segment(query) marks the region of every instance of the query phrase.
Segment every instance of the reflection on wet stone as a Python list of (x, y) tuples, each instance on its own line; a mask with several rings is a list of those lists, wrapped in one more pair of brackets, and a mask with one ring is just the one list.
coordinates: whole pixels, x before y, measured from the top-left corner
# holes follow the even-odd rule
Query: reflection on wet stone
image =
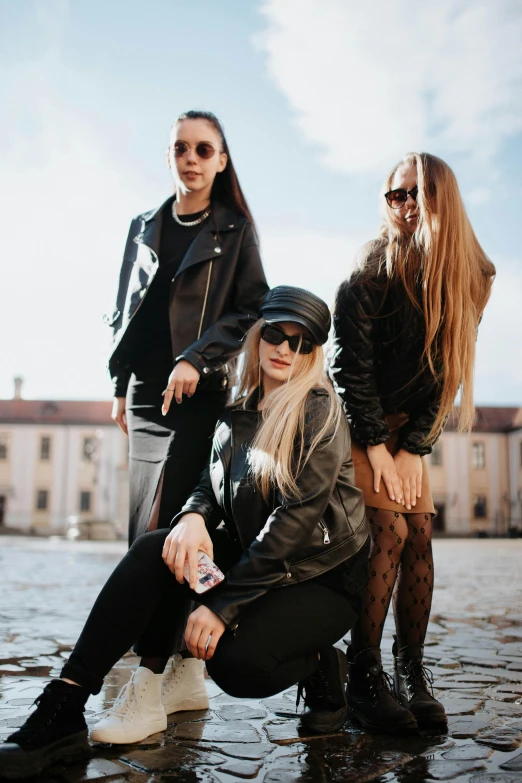
[(192, 748), (179, 744), (169, 743), (160, 748), (151, 750), (143, 750), (139, 749), (121, 755), (121, 760), (135, 768), (150, 772), (160, 772), (188, 768), (200, 765), (214, 766), (223, 762), (223, 757), (211, 751), (207, 751), (199, 748)]
[(130, 770), (123, 764), (117, 761), (112, 761), (100, 758), (95, 758), (90, 761), (86, 767), (73, 767), (65, 768), (60, 771), (60, 776), (69, 783), (83, 783), (88, 781), (105, 780), (109, 780), (113, 783), (115, 778), (121, 779), (129, 774)]
[(491, 754), (492, 750), (486, 747), (473, 743), (459, 746), (442, 753), (443, 758), (451, 760), (476, 760), (488, 758)]
[(262, 764), (258, 762), (239, 760), (235, 761), (228, 761), (224, 766), (217, 767), (217, 771), (225, 773), (234, 777), (245, 779), (251, 779), (257, 777), (257, 775), (262, 766)]
[(485, 732), (481, 732), (475, 740), (479, 743), (495, 749), (504, 751), (513, 750), (519, 747), (522, 739), (522, 734), (519, 729), (504, 725)]
[(522, 772), (522, 753), (516, 756), (508, 761), (500, 764), (500, 768), (504, 770), (515, 771)]

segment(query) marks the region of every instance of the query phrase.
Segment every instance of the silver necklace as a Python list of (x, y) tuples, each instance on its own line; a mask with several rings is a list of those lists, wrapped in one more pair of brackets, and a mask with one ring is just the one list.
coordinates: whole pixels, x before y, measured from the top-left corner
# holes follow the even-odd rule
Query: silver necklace
[(175, 210), (175, 201), (172, 204), (172, 215), (176, 223), (181, 226), (188, 227), (192, 227), (198, 225), (208, 218), (211, 212), (210, 208), (204, 212), (205, 213), (195, 220), (191, 221), (182, 221), (178, 216)]

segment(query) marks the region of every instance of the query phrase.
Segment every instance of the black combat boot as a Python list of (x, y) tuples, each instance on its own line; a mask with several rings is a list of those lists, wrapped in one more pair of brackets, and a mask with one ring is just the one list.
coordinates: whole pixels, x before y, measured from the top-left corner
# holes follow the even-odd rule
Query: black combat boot
[(37, 775), (56, 762), (65, 763), (75, 763), (90, 756), (90, 748), (88, 742), (88, 732), (83, 713), (85, 704), (89, 694), (84, 688), (69, 684), (61, 680), (52, 680), (36, 700), (37, 709), (29, 716), (24, 725), (9, 737), (6, 742), (0, 745), (0, 777), (11, 779), (20, 779)]
[(347, 654), (349, 669), (347, 694), (348, 708), (348, 715), (364, 728), (385, 733), (407, 733), (417, 728), (417, 722), (410, 710), (402, 706), (393, 695), (391, 679), (382, 669), (381, 652), (379, 648), (367, 648), (353, 657), (351, 647), (348, 647)]
[(303, 690), (305, 694), (305, 709), (301, 716), (301, 721), (306, 728), (317, 733), (330, 733), (340, 730), (346, 721), (347, 713), (346, 690), (347, 662), (344, 654), (335, 647), (321, 649), (318, 669), (314, 674), (299, 683), (297, 705), (298, 706)]
[(433, 679), (430, 671), (422, 664), (424, 645), (410, 645), (399, 649), (395, 636), (392, 650), (395, 657), (394, 674), (394, 687), (395, 695), (402, 705), (412, 712), (420, 728), (429, 728), (446, 727), (447, 719), (443, 705), (434, 698), (432, 685)]

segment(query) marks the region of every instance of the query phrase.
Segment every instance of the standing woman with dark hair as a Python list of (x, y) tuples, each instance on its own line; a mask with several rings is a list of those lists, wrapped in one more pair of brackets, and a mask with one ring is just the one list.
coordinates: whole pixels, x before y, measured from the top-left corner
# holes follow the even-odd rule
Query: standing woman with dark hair
[[(453, 171), (445, 162), (427, 153), (411, 153), (393, 169), (385, 184), (383, 198), (384, 218), (380, 238), (362, 247), (355, 272), (338, 290), (335, 312), (336, 347), (332, 372), (351, 425), (356, 483), (363, 490), (373, 543), (370, 558), (370, 576), (362, 616), (352, 631), (352, 643), (348, 651), (349, 667), (348, 703), (352, 714), (364, 727), (390, 731), (444, 724), (447, 720), (443, 706), (431, 694), (423, 661), (423, 648), (431, 607), (434, 574), (431, 543), (434, 508), (423, 456), (430, 453), (461, 390), (460, 429), (469, 431), (473, 421), (473, 377), (477, 328), (490, 294), (495, 269), (478, 243), (467, 216)], [(393, 593), (396, 635), (393, 647), (395, 658), (394, 697), (390, 691), (381, 664), (380, 640)]]
[[(114, 345), (108, 366), (114, 385), (113, 419), (129, 437), (130, 518), (129, 543), (147, 531), (167, 527), (196, 484), (209, 456), (214, 425), (226, 402), (227, 390), (244, 334), (257, 319), (259, 308), (268, 289), (261, 262), (253, 221), (238, 180), (221, 124), (212, 113), (192, 110), (179, 116), (171, 131), (167, 162), (173, 174), (175, 193), (159, 207), (132, 220), (121, 270), (116, 310), (108, 321), (114, 330)], [(175, 656), (163, 679), (165, 659), (156, 652), (158, 635), (167, 610), (161, 605), (134, 649), (148, 675), (141, 688), (163, 687), (163, 698), (167, 713), (185, 709), (205, 709), (208, 705), (202, 662)], [(125, 701), (104, 719), (105, 735), (119, 737), (138, 720)]]

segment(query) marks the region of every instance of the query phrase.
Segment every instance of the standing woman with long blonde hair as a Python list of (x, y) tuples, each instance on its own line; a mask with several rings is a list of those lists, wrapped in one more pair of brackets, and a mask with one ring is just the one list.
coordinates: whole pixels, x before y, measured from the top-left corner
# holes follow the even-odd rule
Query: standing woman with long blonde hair
[[(352, 643), (348, 650), (349, 670), (348, 702), (352, 716), (367, 728), (396, 731), (447, 723), (444, 708), (432, 695), (422, 657), (431, 606), (434, 574), (431, 543), (434, 508), (423, 456), (430, 453), (460, 392), (459, 429), (469, 431), (473, 422), (473, 377), (478, 324), (489, 297), (495, 269), (479, 245), (465, 211), (455, 176), (445, 161), (426, 153), (410, 153), (389, 173), (381, 200), (384, 214), (380, 237), (361, 248), (355, 272), (339, 287), (334, 318), (336, 344), (332, 373), (350, 423), (357, 485), (363, 489), (372, 540), (369, 579), (363, 612), (352, 632)], [(382, 668), (380, 647), (383, 629), (392, 596), (396, 624), (394, 686), (392, 694)]]

